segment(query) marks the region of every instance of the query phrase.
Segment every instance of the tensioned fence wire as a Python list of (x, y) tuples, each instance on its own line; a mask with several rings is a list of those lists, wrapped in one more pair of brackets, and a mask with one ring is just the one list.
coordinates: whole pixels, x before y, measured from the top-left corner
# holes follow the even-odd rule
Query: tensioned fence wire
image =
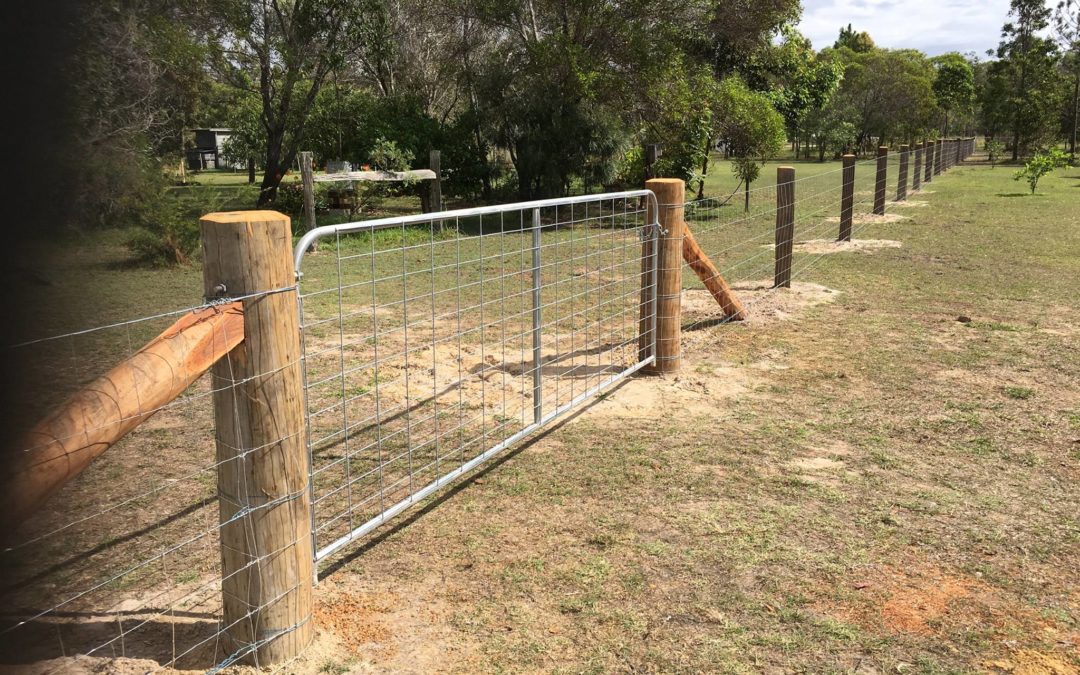
[[(689, 200), (684, 206), (685, 219), (697, 242), (738, 296), (743, 292), (751, 292), (742, 301), (748, 312), (778, 291), (774, 287), (777, 200), (776, 185), (768, 184), (729, 196)], [(800, 162), (796, 167), (794, 213), (794, 241), (796, 245), (791, 279), (815, 266), (827, 253), (804, 253), (797, 250), (800, 243), (823, 244), (837, 239), (839, 233), (843, 167), (837, 162), (831, 168), (803, 177), (798, 176), (798, 167), (808, 166)], [(875, 200), (877, 157), (856, 161), (853, 189), (853, 238), (867, 227), (879, 222), (869, 215)], [(895, 205), (896, 192), (901, 153), (891, 151), (887, 158), (885, 201), (886, 212)], [(684, 329), (689, 330), (722, 322), (723, 316), (718, 305), (715, 311), (685, 324)], [(688, 268), (684, 270), (684, 288), (693, 288), (698, 282), (696, 275)], [(908, 197), (912, 195), (910, 183), (914, 170), (914, 151), (908, 151)]]
[(642, 321), (642, 293), (655, 283), (653, 269), (642, 261), (643, 240), (655, 235), (646, 215), (651, 193), (641, 192), (541, 202), (536, 206), (511, 206), (473, 215), (438, 214), (420, 222), (385, 222), (371, 230), (349, 234), (328, 232), (329, 251), (302, 260), (302, 318), (316, 558), (320, 559), (357, 540), (440, 487), (645, 364), (638, 343), (652, 339), (652, 320)]
[[(263, 565), (302, 541), (298, 539), (272, 550), (256, 550), (240, 567), (223, 576), (219, 540), (223, 528), (237, 527), (277, 504), (249, 502), (244, 470), (229, 471), (236, 484), (220, 485), (219, 476), (229, 463), (243, 464), (263, 448), (246, 447), (241, 437), (228, 438), (214, 423), (212, 396), (224, 394), (236, 396), (236, 386), (246, 381), (230, 373), (219, 378), (203, 375), (176, 399), (155, 408), (141, 405), (125, 420), (113, 419), (89, 434), (136, 418), (145, 420), (65, 485), (6, 539), (0, 557), (5, 573), (0, 595), (0, 664), (34, 666), (34, 673), (64, 673), (80, 667), (96, 670), (120, 658), (147, 672), (168, 669), (213, 671), (250, 657), (267, 641), (281, 638), (287, 631), (242, 642), (233, 639), (264, 610), (278, 603), (287, 604), (290, 589), (262, 604), (223, 620), (222, 587), (243, 578), (257, 583)], [(68, 395), (133, 355), (182, 316), (220, 306), (213, 302), (124, 321), (28, 340), (10, 348), (49, 375), (47, 388), (32, 395), (28, 419), (39, 419)], [(222, 494), (240, 496), (229, 517), (222, 519), (218, 506)], [(242, 299), (255, 299), (273, 294), (296, 296), (296, 286), (259, 292)], [(225, 461), (217, 458), (214, 438), (236, 454)], [(42, 449), (42, 441), (29, 441), (11, 452), (30, 453)], [(153, 374), (139, 372), (132, 377), (133, 392)], [(248, 379), (271, 376), (281, 369), (301, 367), (299, 360)], [(296, 627), (311, 617), (296, 616)], [(224, 333), (218, 338), (227, 343), (234, 337)], [(79, 435), (54, 441), (79, 441)]]
[[(532, 422), (538, 400), (544, 416), (560, 410), (641, 363), (637, 340), (652, 327), (640, 323), (641, 287), (653, 288), (641, 265), (641, 237), (649, 230), (644, 202), (628, 199), (541, 209), (540, 246), (535, 248), (529, 213), (510, 212), (338, 237), (306, 260), (302, 282), (305, 357), (281, 368), (306, 367), (313, 464), (315, 535), (323, 548), (378, 516), (387, 504), (518, 434)], [(249, 504), (223, 523), (220, 517), (218, 476), (224, 462), (242, 461), (259, 451), (234, 439), (221, 439), (238, 453), (236, 459), (217, 460), (212, 398), (238, 383), (199, 378), (180, 397), (151, 411), (155, 414), (92, 463), (14, 532), (0, 553), (5, 579), (0, 594), (0, 663), (44, 673), (70, 672), (73, 668), (140, 670), (217, 670), (238, 662), (283, 633), (236, 645), (227, 634), (282, 598), (272, 598), (225, 623), (222, 610), (221, 531), (265, 507)], [(214, 307), (209, 303), (24, 341), (11, 350), (41, 367), (40, 390), (23, 398), (20, 416), (37, 420), (72, 391), (103, 374), (185, 314)], [(775, 186), (751, 189), (751, 210), (744, 211), (742, 190), (724, 208), (709, 200), (688, 204), (686, 215), (700, 244), (734, 285), (771, 284), (775, 230)], [(796, 180), (795, 239), (834, 238), (838, 229), (840, 169)], [(853, 238), (877, 223), (857, 217), (871, 210), (876, 159), (857, 163)], [(540, 252), (540, 368), (533, 367), (533, 248)], [(825, 257), (795, 252), (791, 278), (805, 278)], [(249, 572), (298, 542), (287, 542), (276, 551), (260, 551), (224, 582)], [(894, 206), (896, 155), (889, 164), (885, 207)], [(533, 396), (533, 374), (542, 374), (540, 396)], [(297, 295), (296, 286), (262, 292)], [(292, 626), (301, 627), (311, 618), (298, 616)], [(36, 441), (15, 451), (33, 452)], [(243, 494), (240, 481), (227, 491)]]

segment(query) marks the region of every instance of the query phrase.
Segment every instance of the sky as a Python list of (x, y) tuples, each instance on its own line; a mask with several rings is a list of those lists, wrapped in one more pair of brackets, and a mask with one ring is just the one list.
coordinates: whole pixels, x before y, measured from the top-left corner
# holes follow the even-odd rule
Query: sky
[(973, 51), (984, 57), (986, 50), (996, 48), (1009, 8), (1009, 0), (803, 0), (803, 16), (799, 30), (811, 40), (816, 50), (831, 45), (835, 40), (841, 27), (851, 23), (856, 31), (868, 31), (878, 46), (888, 48), (916, 48), (932, 56), (951, 51), (964, 53)]

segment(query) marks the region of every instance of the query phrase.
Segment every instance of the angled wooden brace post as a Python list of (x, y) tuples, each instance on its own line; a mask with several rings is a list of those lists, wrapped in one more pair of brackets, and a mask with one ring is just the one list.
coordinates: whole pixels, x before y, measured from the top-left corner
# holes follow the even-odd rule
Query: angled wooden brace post
[(684, 225), (682, 247), (682, 254), (685, 261), (695, 273), (717, 302), (728, 319), (737, 321), (746, 319), (746, 312), (743, 306), (723, 277), (713, 263), (698, 244), (688, 225)]
[(165, 405), (180, 395), (217, 361), (237, 346), (244, 339), (244, 320), (242, 303), (232, 302), (199, 310), (185, 315), (142, 348), (109, 371), (86, 385), (26, 433), (15, 447), (0, 486), (0, 509), (11, 526), (17, 525), (35, 512), (68, 481), (88, 467), (91, 462)]

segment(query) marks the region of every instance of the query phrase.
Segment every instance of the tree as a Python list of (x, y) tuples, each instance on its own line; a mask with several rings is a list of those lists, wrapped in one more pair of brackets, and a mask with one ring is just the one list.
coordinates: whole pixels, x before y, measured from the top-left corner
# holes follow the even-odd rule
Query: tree
[(837, 49), (846, 48), (856, 53), (869, 53), (877, 47), (867, 31), (858, 32), (854, 31), (850, 22), (846, 27), (842, 27), (840, 31), (839, 36), (833, 46)]
[(258, 94), (261, 105), (261, 121), (265, 131), (264, 173), (258, 200), (260, 207), (273, 201), (282, 178), (295, 160), (304, 138), (305, 127), (317, 96), (332, 69), (338, 66), (356, 37), (357, 17), (372, 13), (374, 0), (359, 2), (349, 0), (219, 0), (212, 4), (214, 24), (208, 43), (213, 49), (212, 67), (223, 80), (239, 90)]
[(784, 120), (774, 108), (766, 95), (750, 90), (739, 76), (729, 76), (719, 84), (716, 103), (719, 137), (729, 146), (733, 160), (733, 171), (744, 183), (745, 209), (749, 209), (750, 184), (759, 176), (762, 163), (781, 149), (785, 141)]
[(248, 171), (248, 183), (253, 184), (256, 180), (255, 170), (258, 159), (266, 155), (266, 139), (265, 128), (262, 122), (262, 108), (260, 99), (252, 94), (245, 94), (236, 98), (234, 103), (230, 106), (225, 120), (232, 133), (223, 145), (224, 158), (234, 165), (246, 164)]
[(933, 90), (934, 68), (925, 55), (915, 50), (891, 50), (877, 49), (864, 53), (857, 53), (842, 47), (828, 55), (844, 64), (844, 76), (833, 103), (835, 117), (853, 122), (857, 130), (857, 145), (860, 149), (875, 139), (878, 145), (890, 139), (910, 140), (923, 135), (935, 125), (933, 121), (937, 108)]
[(788, 138), (793, 141), (797, 155), (802, 143), (801, 133), (803, 120), (811, 110), (821, 110), (831, 99), (839, 84), (844, 68), (834, 60), (818, 58), (807, 38), (789, 25), (781, 29), (782, 40), (764, 49), (742, 69), (744, 78), (752, 89), (768, 93), (775, 109), (784, 117)]
[(1014, 177), (1015, 181), (1026, 180), (1030, 188), (1031, 194), (1034, 194), (1041, 178), (1055, 170), (1069, 165), (1068, 156), (1058, 148), (1053, 148), (1038, 152), (1025, 164), (1024, 168), (1017, 172)]
[(1061, 0), (1055, 14), (1055, 28), (1060, 43), (1069, 53), (1065, 66), (1073, 81), (1072, 86), (1071, 105), (1066, 113), (1070, 142), (1070, 158), (1073, 163), (1076, 159), (1078, 126), (1080, 126), (1080, 0)]
[(999, 140), (990, 139), (985, 142), (985, 148), (987, 152), (989, 161), (991, 162), (992, 168), (996, 168), (996, 163), (1000, 160), (1001, 156), (1005, 151), (1005, 145)]
[(943, 111), (942, 136), (950, 136), (950, 114), (954, 112), (965, 112), (969, 110), (974, 100), (974, 72), (970, 63), (959, 53), (949, 53), (933, 58), (932, 62), (936, 70), (933, 88), (938, 107)]
[(1057, 107), (1057, 94), (1055, 68), (1057, 60), (1057, 50), (1053, 42), (1039, 35), (1049, 27), (1051, 12), (1043, 0), (1011, 0), (1010, 16), (1015, 18), (1003, 26), (997, 56), (1004, 66), (995, 70), (996, 75), (1005, 79), (1008, 86), (1007, 108), (1012, 139), (1012, 159), (1016, 161), (1025, 148), (1037, 143), (1051, 133), (1053, 115)]

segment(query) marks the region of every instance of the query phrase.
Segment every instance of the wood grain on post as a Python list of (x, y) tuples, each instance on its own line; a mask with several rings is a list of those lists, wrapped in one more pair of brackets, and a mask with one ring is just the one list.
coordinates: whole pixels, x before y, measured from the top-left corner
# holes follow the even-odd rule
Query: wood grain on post
[(897, 186), (896, 201), (903, 201), (907, 199), (908, 168), (910, 145), (901, 145), (899, 149), (900, 156), (899, 158), (898, 181)]
[(677, 372), (681, 365), (681, 292), (682, 248), (684, 229), (685, 182), (680, 179), (658, 178), (646, 181), (646, 187), (656, 195), (658, 206), (658, 221), (663, 231), (659, 236), (656, 263), (657, 284), (655, 302), (656, 311), (655, 362), (650, 368), (650, 372), (661, 374)]
[(925, 151), (925, 159), (924, 182), (928, 183), (932, 182), (933, 174), (933, 158), (934, 154), (932, 141), (927, 141), (924, 143)]
[(17, 444), (0, 487), (0, 509), (9, 525), (15, 526), (34, 513), (59, 489), (133, 429), (181, 394), (218, 360), (238, 345), (243, 338), (243, 317), (241, 303), (228, 303), (187, 314), (137, 352), (105, 374), (92, 381), (31, 429)]
[(778, 167), (777, 171), (776, 192), (777, 203), (776, 214), (774, 287), (778, 288), (782, 287), (789, 288), (791, 284), (791, 273), (794, 235), (795, 171), (794, 167)]
[(878, 215), (884, 215), (885, 211), (885, 206), (887, 186), (887, 178), (888, 146), (879, 146), (877, 154), (875, 190), (873, 208), (872, 213)]
[(921, 189), (923, 166), (923, 149), (924, 145), (921, 142), (915, 145), (914, 152), (914, 156), (912, 176), (912, 191), (916, 192)]
[(856, 156), (848, 154), (843, 156), (842, 187), (840, 218), (840, 227), (837, 241), (850, 241), (852, 231)]
[(745, 309), (716, 267), (697, 243), (689, 226), (684, 224), (682, 250), (683, 259), (695, 273), (719, 305), (727, 318), (734, 321), (744, 320), (746, 316)]
[(298, 655), (309, 643), (313, 634), (312, 612), (313, 558), (308, 482), (309, 462), (305, 445), (300, 333), (289, 217), (271, 210), (208, 214), (201, 219), (205, 288), (208, 296), (222, 293), (243, 298), (244, 341), (212, 368), (217, 449), (223, 608), (227, 650), (261, 666), (281, 663)]
[(316, 228), (314, 187), (313, 164), (312, 153), (308, 151), (301, 151), (299, 159), (303, 191), (303, 219), (305, 232)]
[(938, 139), (934, 142), (933, 175), (936, 176), (940, 175), (942, 171), (942, 159), (943, 139)]

